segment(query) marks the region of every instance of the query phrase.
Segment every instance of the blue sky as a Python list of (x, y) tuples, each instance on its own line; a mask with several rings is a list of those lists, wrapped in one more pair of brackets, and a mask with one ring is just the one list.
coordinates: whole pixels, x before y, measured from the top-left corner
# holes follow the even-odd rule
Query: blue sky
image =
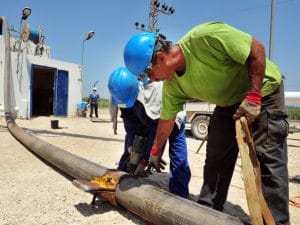
[[(96, 81), (100, 96), (105, 98), (109, 96), (107, 85), (108, 77), (115, 68), (123, 65), (123, 48), (129, 38), (138, 31), (133, 23), (138, 22), (148, 25), (148, 20), (150, 0), (110, 0), (106, 1), (94, 0), (7, 0), (3, 0), (0, 8), (1, 16), (6, 16), (10, 25), (14, 25), (15, 29), (19, 29), (21, 11), (25, 6), (32, 7), (32, 13), (26, 22), (35, 27), (41, 26), (45, 37), (45, 43), (51, 47), (51, 58), (74, 63), (81, 64), (82, 42), (90, 30), (96, 31), (94, 38), (85, 42), (84, 53), (84, 95), (87, 95)], [(175, 14), (169, 15), (158, 14), (158, 27), (162, 33), (166, 35), (169, 40), (176, 42), (191, 28), (197, 24), (209, 21), (223, 21), (251, 34), (264, 43), (268, 54), (270, 25), (271, 0), (253, 0), (249, 1), (233, 0), (211, 0), (207, 1), (199, 0), (165, 0), (166, 4), (175, 8)], [(286, 76), (285, 85), (287, 91), (300, 91), (300, 63), (299, 59), (300, 47), (299, 42), (300, 38), (300, 0), (276, 0), (274, 37), (273, 42), (273, 61), (279, 65), (282, 73)]]

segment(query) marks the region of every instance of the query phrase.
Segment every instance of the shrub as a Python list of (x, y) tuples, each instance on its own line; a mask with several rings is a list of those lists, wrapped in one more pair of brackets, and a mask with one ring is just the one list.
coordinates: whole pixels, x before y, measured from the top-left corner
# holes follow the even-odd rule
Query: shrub
[(291, 120), (300, 120), (300, 108), (288, 108), (288, 118)]

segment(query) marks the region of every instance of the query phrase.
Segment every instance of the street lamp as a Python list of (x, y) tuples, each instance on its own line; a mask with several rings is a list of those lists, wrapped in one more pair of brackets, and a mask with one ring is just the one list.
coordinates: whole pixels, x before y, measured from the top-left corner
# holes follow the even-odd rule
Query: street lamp
[(96, 85), (99, 81), (97, 79), (96, 83), (95, 81), (93, 87), (96, 87)]
[(21, 29), (23, 21), (27, 19), (30, 15), (32, 10), (30, 9), (32, 8), (26, 7), (24, 9), (23, 7), (22, 14), (22, 15), (20, 23), (20, 27), (19, 29), (21, 35)]
[(90, 40), (95, 34), (95, 32), (94, 31), (90, 31), (84, 40), (83, 39), (82, 48), (81, 63), (81, 76), (80, 80), (82, 81), (83, 73), (83, 65), (84, 49), (84, 45), (85, 41)]
[(26, 20), (31, 13), (31, 8), (27, 7), (25, 7), (22, 12), (22, 20)]
[[(20, 23), (19, 32), (19, 40), (15, 43), (17, 44), (18, 42), (17, 52), (18, 50), (17, 61), (17, 71), (16, 71), (18, 74), (19, 70), (19, 59), (21, 48), (22, 39), (24, 35), (21, 31), (23, 21), (27, 19), (30, 15), (32, 10), (28, 7), (24, 7), (22, 11), (22, 15)], [(29, 29), (28, 32), (28, 36), (29, 38), (30, 31)]]

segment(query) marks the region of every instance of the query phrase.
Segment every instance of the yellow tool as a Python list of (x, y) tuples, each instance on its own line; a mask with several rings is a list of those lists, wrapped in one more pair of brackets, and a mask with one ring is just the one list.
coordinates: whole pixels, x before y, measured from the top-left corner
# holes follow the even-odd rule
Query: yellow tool
[(238, 145), (241, 158), (242, 170), (244, 181), (247, 200), (250, 215), (251, 225), (262, 225), (264, 221), (268, 225), (274, 225), (276, 224), (272, 215), (267, 205), (262, 193), (260, 164), (257, 158), (253, 141), (252, 134), (248, 126), (248, 123), (245, 117), (243, 117), (236, 121), (236, 137)]
[(122, 171), (114, 170), (107, 170), (107, 172), (101, 176), (99, 177), (95, 177), (91, 180), (90, 181), (84, 180), (73, 180), (73, 184), (77, 187), (86, 192), (92, 193), (94, 195), (91, 205), (95, 206), (96, 197), (107, 201), (113, 205), (117, 207), (116, 196), (115, 197), (117, 185), (119, 184), (120, 180), (126, 176), (130, 176), (130, 175)]

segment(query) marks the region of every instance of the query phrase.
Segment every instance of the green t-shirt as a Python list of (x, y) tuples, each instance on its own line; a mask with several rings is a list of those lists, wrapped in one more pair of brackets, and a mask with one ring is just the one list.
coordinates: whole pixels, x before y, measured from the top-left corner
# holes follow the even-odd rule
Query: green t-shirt
[[(250, 35), (221, 22), (212, 22), (199, 25), (190, 30), (178, 43), (183, 52), (186, 63), (186, 68), (185, 73), (181, 76), (175, 75), (171, 81), (164, 81), (163, 90), (162, 109), (160, 118), (166, 120), (172, 119), (176, 116), (177, 112), (181, 111), (186, 100), (193, 99), (197, 99), (215, 104), (221, 106), (229, 106), (242, 101), (245, 97), (249, 89), (249, 80), (246, 61), (250, 53), (252, 38)], [(267, 59), (262, 91), (263, 96), (271, 94), (279, 85), (282, 78), (278, 67)]]

